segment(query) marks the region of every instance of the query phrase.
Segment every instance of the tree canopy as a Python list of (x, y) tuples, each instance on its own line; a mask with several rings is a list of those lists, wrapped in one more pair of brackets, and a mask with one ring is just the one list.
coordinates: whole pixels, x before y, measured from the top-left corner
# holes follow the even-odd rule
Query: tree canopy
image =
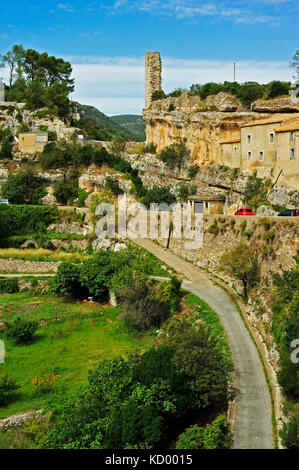
[(46, 107), (52, 115), (58, 115), (63, 118), (69, 114), (70, 110), (70, 102), (68, 96), (74, 89), (74, 79), (71, 78), (72, 72), (72, 67), (70, 63), (54, 56), (49, 56), (47, 52), (40, 53), (32, 49), (24, 49), (22, 45), (14, 45), (12, 50), (0, 56), (0, 64), (9, 69), (9, 84), (6, 88), (6, 97), (8, 101), (25, 102), (30, 110), (34, 110)]

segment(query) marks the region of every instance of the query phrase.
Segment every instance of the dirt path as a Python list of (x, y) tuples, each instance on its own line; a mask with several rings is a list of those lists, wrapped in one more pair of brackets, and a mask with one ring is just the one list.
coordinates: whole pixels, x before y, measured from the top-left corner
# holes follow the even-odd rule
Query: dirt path
[(237, 405), (235, 425), (234, 448), (239, 449), (274, 449), (271, 416), (271, 401), (263, 370), (257, 350), (240, 316), (231, 300), (222, 289), (214, 285), (210, 279), (209, 275), (160, 246), (149, 240), (143, 239), (133, 239), (135, 243), (146, 249), (186, 278), (183, 282), (183, 288), (204, 300), (218, 315), (226, 331), (232, 352), (238, 382)]

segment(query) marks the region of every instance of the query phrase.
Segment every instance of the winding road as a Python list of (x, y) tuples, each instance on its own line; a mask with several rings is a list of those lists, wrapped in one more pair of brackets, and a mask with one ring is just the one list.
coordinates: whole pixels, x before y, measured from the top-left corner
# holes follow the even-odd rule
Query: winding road
[(237, 377), (237, 404), (235, 424), (234, 443), (234, 449), (274, 449), (271, 415), (271, 404), (270, 397), (261, 362), (255, 346), (239, 314), (231, 300), (222, 289), (218, 287), (210, 280), (209, 275), (162, 247), (147, 239), (134, 239), (133, 242), (146, 249), (186, 278), (181, 286), (187, 291), (201, 298), (217, 313), (226, 331), (231, 349)]

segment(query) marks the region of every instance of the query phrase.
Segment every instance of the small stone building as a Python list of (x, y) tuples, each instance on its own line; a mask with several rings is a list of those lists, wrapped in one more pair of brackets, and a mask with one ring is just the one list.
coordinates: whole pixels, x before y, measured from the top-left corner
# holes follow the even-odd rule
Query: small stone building
[(299, 119), (297, 121), (283, 125), (274, 129), (276, 142), (275, 149), (276, 147), (275, 159), (274, 176), (279, 177), (279, 181), (285, 183), (286, 178), (293, 187), (298, 187), (299, 179)]
[(241, 141), (240, 137), (236, 137), (238, 138), (233, 138), (221, 141), (220, 143), (221, 147), (220, 158), (221, 164), (233, 168), (240, 168), (241, 164)]
[(203, 197), (196, 195), (194, 196), (189, 196), (188, 201), (192, 208), (192, 213), (215, 214), (225, 214), (225, 201), (220, 198), (215, 198)]
[(21, 153), (28, 154), (32, 154), (39, 153), (43, 151), (44, 147), (48, 142), (48, 132), (29, 132), (27, 133), (20, 133), (18, 139), (19, 137), (19, 142), (18, 149)]

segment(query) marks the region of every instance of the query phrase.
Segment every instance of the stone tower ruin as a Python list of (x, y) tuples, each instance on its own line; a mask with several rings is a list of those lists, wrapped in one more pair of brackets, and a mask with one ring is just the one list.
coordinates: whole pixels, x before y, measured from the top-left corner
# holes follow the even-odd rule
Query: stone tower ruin
[(159, 52), (146, 52), (145, 55), (145, 109), (149, 108), (152, 102), (152, 96), (155, 91), (161, 91), (161, 83), (162, 82), (161, 78), (162, 66), (160, 54)]

